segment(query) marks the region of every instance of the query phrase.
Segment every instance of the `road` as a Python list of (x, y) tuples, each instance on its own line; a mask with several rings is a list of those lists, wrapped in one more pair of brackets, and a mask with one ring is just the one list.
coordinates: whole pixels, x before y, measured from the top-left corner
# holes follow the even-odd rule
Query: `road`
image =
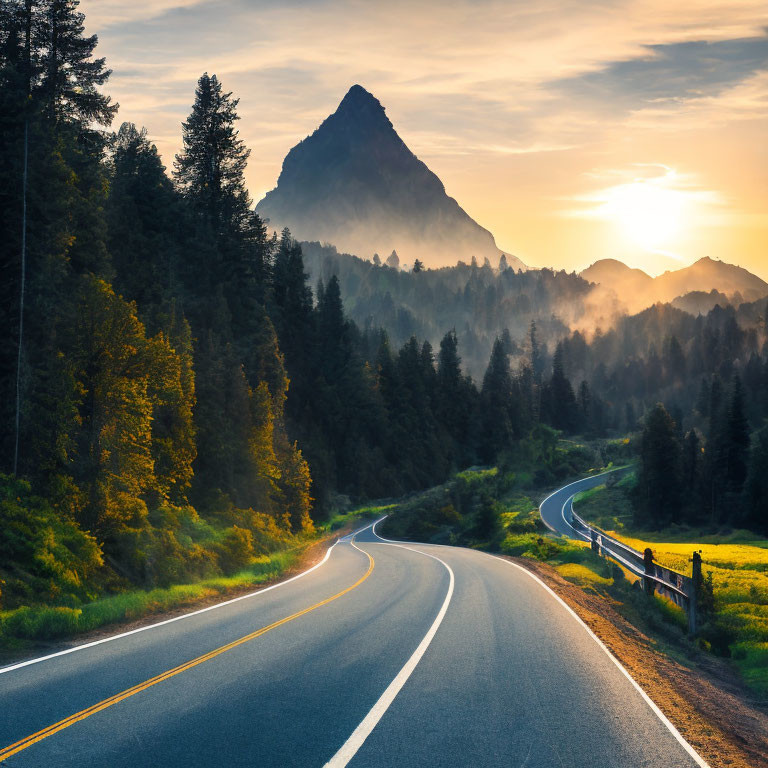
[(540, 515), (546, 526), (556, 533), (571, 538), (584, 540), (583, 536), (572, 527), (572, 499), (579, 493), (591, 489), (606, 482), (606, 476), (615, 472), (620, 473), (627, 471), (627, 468), (621, 468), (616, 470), (612, 470), (579, 480), (561, 488), (545, 499), (540, 506)]
[(370, 527), (335, 544), (325, 562), (300, 578), (223, 606), (62, 655), (0, 671), (0, 761), (9, 766), (104, 767), (137, 766), (363, 767), (420, 766), (619, 768), (685, 768), (705, 764), (666, 726), (625, 673), (552, 592), (521, 567), (478, 551), (440, 546), (387, 543)]

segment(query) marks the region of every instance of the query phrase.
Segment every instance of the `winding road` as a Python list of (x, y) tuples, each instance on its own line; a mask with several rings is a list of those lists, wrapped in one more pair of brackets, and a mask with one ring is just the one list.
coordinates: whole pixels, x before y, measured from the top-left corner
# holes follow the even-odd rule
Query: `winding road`
[(147, 628), (0, 669), (0, 761), (9, 766), (144, 767), (209, 766), (370, 768), (424, 766), (559, 768), (686, 768), (706, 765), (662, 717), (626, 673), (562, 601), (528, 571), (509, 561), (467, 549), (386, 541), (371, 524), (335, 544), (318, 566), (282, 584)]
[(630, 467), (621, 467), (581, 479), (567, 485), (550, 494), (541, 504), (539, 509), (542, 520), (549, 529), (560, 535), (584, 541), (584, 536), (572, 525), (573, 501), (576, 495), (606, 482), (606, 476), (616, 473), (621, 473), (629, 471)]

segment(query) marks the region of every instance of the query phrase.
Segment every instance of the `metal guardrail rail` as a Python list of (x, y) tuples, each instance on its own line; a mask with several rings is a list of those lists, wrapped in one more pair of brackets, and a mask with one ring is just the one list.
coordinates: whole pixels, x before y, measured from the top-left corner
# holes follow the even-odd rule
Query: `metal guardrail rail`
[(567, 502), (571, 516), (571, 528), (579, 535), (589, 542), (592, 549), (602, 556), (610, 557), (640, 578), (647, 594), (659, 593), (671, 600), (686, 612), (688, 619), (688, 631), (692, 636), (697, 630), (697, 586), (701, 581), (701, 556), (699, 552), (693, 552), (691, 577), (661, 565), (655, 561), (652, 550), (648, 548), (643, 552), (633, 549), (582, 518), (573, 510), (573, 495)]

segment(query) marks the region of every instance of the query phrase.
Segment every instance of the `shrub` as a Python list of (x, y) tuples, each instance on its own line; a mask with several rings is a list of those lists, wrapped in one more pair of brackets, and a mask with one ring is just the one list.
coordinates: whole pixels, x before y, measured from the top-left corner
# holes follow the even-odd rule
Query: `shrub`
[(75, 604), (92, 596), (93, 587), (89, 580), (103, 566), (102, 551), (95, 539), (80, 529), (77, 523), (57, 511), (46, 501), (34, 495), (28, 482), (0, 474), (0, 582), (4, 582), (3, 603), (5, 608), (12, 608), (27, 602), (42, 601)]
[(254, 557), (253, 536), (250, 530), (236, 526), (233, 526), (226, 531), (222, 540), (215, 546), (221, 570), (228, 575), (243, 569), (250, 564)]
[(39, 608), (33, 609), (25, 606), (10, 612), (0, 625), (0, 634), (10, 637), (22, 639), (38, 639), (47, 640), (66, 636), (75, 633), (79, 628), (79, 621), (83, 610), (64, 607)]

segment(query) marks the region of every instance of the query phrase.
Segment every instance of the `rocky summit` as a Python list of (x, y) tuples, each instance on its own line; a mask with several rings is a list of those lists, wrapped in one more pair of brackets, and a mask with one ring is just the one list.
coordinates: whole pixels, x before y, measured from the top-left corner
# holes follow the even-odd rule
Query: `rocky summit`
[[(256, 205), (258, 213), (269, 220), (270, 227), (278, 230), (287, 226), (297, 239), (332, 243), (339, 249), (370, 259), (376, 252), (384, 259), (395, 249), (403, 263), (411, 263), (417, 258), (432, 266), (454, 263), (459, 259), (489, 259), (495, 264), (501, 255), (492, 234), (474, 221), (446, 191), (441, 179), (414, 155), (398, 135), (379, 101), (360, 85), (354, 85), (345, 96), (334, 113), (327, 118), (314, 133), (292, 148), (284, 160), (277, 186)], [(514, 268), (525, 266), (509, 254), (506, 261)]]

